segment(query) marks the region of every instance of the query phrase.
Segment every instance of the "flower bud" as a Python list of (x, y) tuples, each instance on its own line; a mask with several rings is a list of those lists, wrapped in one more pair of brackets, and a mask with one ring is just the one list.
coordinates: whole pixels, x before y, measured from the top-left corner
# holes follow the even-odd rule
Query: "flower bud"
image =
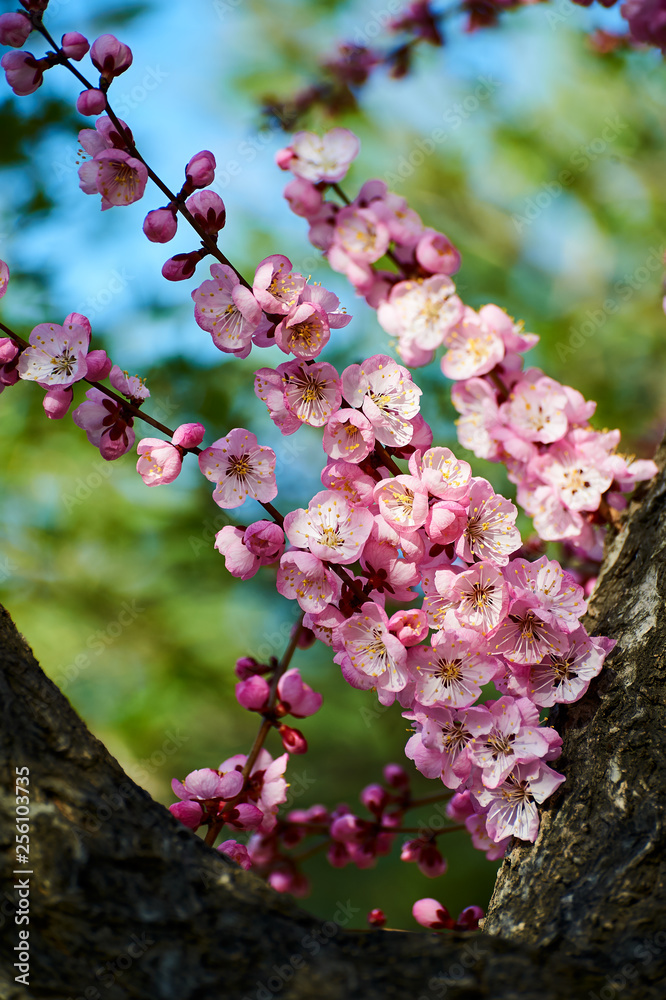
[(189, 449), (196, 447), (201, 443), (205, 434), (205, 428), (199, 423), (186, 423), (177, 427), (172, 437), (172, 441), (174, 445)]
[(483, 908), (473, 905), (463, 909), (459, 915), (454, 925), (454, 929), (459, 930), (477, 930), (479, 922), (484, 916)]
[(100, 381), (108, 377), (113, 366), (113, 363), (104, 350), (98, 349), (89, 352), (86, 358), (87, 366), (87, 371), (86, 378), (91, 381)]
[(209, 151), (203, 150), (191, 158), (185, 169), (186, 178), (193, 188), (204, 188), (211, 184), (214, 179), (216, 163), (214, 155)]
[(454, 922), (446, 908), (436, 900), (432, 898), (425, 898), (417, 901), (413, 906), (412, 913), (416, 921), (423, 926), (429, 928), (436, 930), (445, 929), (450, 929), (454, 926)]
[(278, 727), (278, 731), (281, 738), (284, 749), (288, 752), (294, 754), (302, 754), (307, 752), (308, 748), (307, 742), (302, 733), (298, 730), (283, 724)]
[(90, 53), (93, 64), (99, 71), (102, 77), (109, 82), (115, 77), (127, 70), (132, 63), (133, 56), (129, 46), (122, 43), (114, 36), (110, 34), (105, 34), (98, 37), (93, 44)]
[(18, 348), (14, 341), (7, 337), (0, 338), (0, 364), (5, 364), (13, 360), (16, 356), (18, 352)]
[(178, 224), (176, 213), (169, 207), (163, 207), (149, 212), (144, 219), (143, 228), (144, 233), (151, 242), (164, 243), (168, 242), (175, 236)]
[(73, 396), (73, 392), (71, 388), (64, 388), (61, 386), (54, 386), (48, 390), (43, 400), (43, 407), (46, 414), (49, 419), (60, 419), (65, 416), (72, 402)]
[(385, 789), (379, 784), (370, 784), (363, 789), (360, 795), (360, 801), (368, 810), (380, 816), (388, 801), (388, 795)]
[(222, 198), (213, 191), (206, 190), (197, 192), (186, 200), (186, 206), (198, 225), (202, 227), (209, 235), (216, 235), (224, 227), (226, 219), (226, 210)]
[(185, 280), (191, 277), (194, 273), (197, 265), (202, 258), (203, 254), (198, 251), (193, 251), (188, 253), (183, 253), (175, 255), (167, 260), (162, 268), (162, 274), (167, 280), (176, 281)]
[(87, 90), (82, 91), (77, 99), (76, 106), (78, 112), (84, 116), (98, 115), (103, 113), (106, 107), (106, 98), (104, 93), (98, 89), (91, 88)]
[(391, 763), (385, 766), (383, 770), (384, 779), (390, 787), (402, 790), (406, 790), (409, 786), (410, 782), (409, 774), (399, 765)]
[(387, 919), (384, 913), (381, 909), (375, 908), (370, 911), (366, 919), (369, 926), (374, 927), (381, 928), (385, 926)]
[(75, 31), (63, 34), (61, 42), (61, 49), (63, 53), (67, 58), (79, 61), (89, 50), (90, 46), (88, 41), (83, 35)]
[(32, 25), (29, 19), (25, 15), (20, 12), (4, 13), (0, 17), (0, 44), (16, 48), (20, 48), (26, 41), (32, 30)]
[(250, 711), (261, 711), (266, 704), (270, 694), (270, 687), (267, 681), (262, 677), (258, 675), (253, 675), (247, 679), (240, 681), (236, 684), (235, 691), (236, 697), (240, 705)]

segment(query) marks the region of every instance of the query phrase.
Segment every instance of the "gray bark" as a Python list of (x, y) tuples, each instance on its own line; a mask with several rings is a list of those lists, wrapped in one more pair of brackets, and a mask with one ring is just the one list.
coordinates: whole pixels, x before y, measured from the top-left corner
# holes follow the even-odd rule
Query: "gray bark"
[[(634, 503), (618, 536), (611, 542), (587, 625), (618, 640), (618, 646), (584, 699), (553, 718), (565, 741), (560, 767), (568, 778), (544, 810), (537, 844), (515, 846), (502, 866), (483, 934), (440, 934), (350, 930), (360, 920), (340, 909), (332, 922), (321, 924), (252, 875), (237, 868), (180, 825), (126, 775), (41, 670), (7, 613), (0, 608), (0, 1000), (84, 998), (88, 1000), (227, 1000), (311, 1000), (422, 1000), (561, 1000), (575, 998), (662, 1000), (666, 992), (665, 850), (663, 788), (666, 782), (665, 667), (666, 527), (666, 484), (661, 473), (642, 502)], [(31, 810), (30, 877), (30, 986), (16, 983), (15, 867), (15, 767), (30, 767)]]

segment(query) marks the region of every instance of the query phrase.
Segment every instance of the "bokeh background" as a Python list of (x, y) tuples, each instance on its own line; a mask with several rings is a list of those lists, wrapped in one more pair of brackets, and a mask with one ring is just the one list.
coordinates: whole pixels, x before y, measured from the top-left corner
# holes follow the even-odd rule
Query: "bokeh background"
[[(495, 301), (542, 336), (532, 361), (598, 401), (597, 427), (621, 427), (626, 452), (650, 455), (666, 424), (666, 330), (661, 304), (662, 259), (666, 243), (664, 198), (666, 88), (660, 54), (650, 51), (599, 57), (585, 41), (593, 27), (620, 27), (619, 13), (556, 1), (505, 15), (501, 26), (469, 35), (454, 16), (444, 49), (421, 49), (413, 75), (396, 82), (380, 71), (363, 93), (358, 110), (335, 121), (359, 132), (363, 150), (344, 185), (352, 194), (367, 177), (387, 177), (431, 225), (446, 232), (463, 251), (458, 287), (469, 305)], [(144, 488), (131, 456), (106, 464), (70, 420), (46, 422), (36, 386), (23, 383), (0, 398), (0, 597), (30, 641), (42, 665), (129, 773), (162, 802), (171, 803), (170, 779), (250, 748), (257, 719), (236, 708), (233, 663), (239, 655), (280, 655), (296, 609), (276, 594), (270, 571), (242, 585), (229, 577), (211, 541), (226, 520), (192, 463), (168, 490)], [(320, 435), (307, 429), (283, 440), (252, 393), (252, 370), (284, 359), (277, 351), (255, 352), (245, 363), (227, 359), (194, 322), (189, 292), (205, 277), (170, 285), (159, 274), (167, 249), (147, 242), (140, 231), (144, 213), (162, 203), (153, 187), (136, 206), (104, 212), (78, 189), (78, 129), (88, 124), (72, 109), (79, 87), (70, 75), (54, 69), (36, 94), (19, 100), (0, 82), (0, 256), (9, 263), (13, 278), (0, 310), (2, 320), (26, 336), (34, 324), (80, 310), (91, 318), (95, 339), (121, 367), (148, 377), (151, 413), (171, 425), (201, 419), (211, 440), (246, 425), (277, 450), (280, 509), (303, 505), (319, 487)], [(291, 215), (280, 195), (286, 179), (272, 161), (285, 136), (263, 123), (258, 109), (265, 94), (286, 95), (309, 81), (336, 38), (373, 45), (388, 14), (383, 3), (231, 0), (180, 4), (52, 0), (46, 22), (55, 36), (76, 28), (91, 38), (110, 30), (133, 48), (134, 64), (111, 88), (115, 109), (132, 128), (143, 154), (172, 187), (179, 187), (187, 159), (200, 148), (212, 149), (219, 165), (215, 188), (226, 200), (229, 222), (220, 239), (225, 253), (249, 276), (260, 259), (278, 251), (338, 294), (355, 319), (331, 342), (323, 357), (340, 367), (389, 347), (374, 315), (308, 246), (304, 222)], [(323, 712), (303, 724), (311, 753), (291, 761), (291, 804), (348, 802), (392, 760), (402, 761), (407, 725), (398, 708), (377, 712), (375, 696), (345, 686), (324, 647), (297, 654), (296, 664), (325, 699)], [(434, 882), (391, 856), (365, 872), (331, 870), (320, 857), (307, 864), (315, 886), (305, 906), (329, 919), (340, 899), (358, 907), (357, 927), (372, 906), (384, 908), (391, 926), (416, 928), (410, 914), (413, 900), (434, 894), (452, 910), (489, 900), (496, 871), (461, 833), (444, 839), (450, 870)], [(457, 447), (448, 387), (435, 364), (414, 376), (425, 391), (423, 409), (441, 443)], [(475, 470), (512, 495), (500, 468), (475, 461)], [(446, 135), (431, 155), (409, 157), (439, 127)], [(193, 249), (197, 244), (182, 227), (168, 253)], [(434, 786), (415, 773), (417, 794), (432, 794)], [(262, 515), (248, 508), (243, 522)], [(315, 128), (333, 124), (314, 116)]]

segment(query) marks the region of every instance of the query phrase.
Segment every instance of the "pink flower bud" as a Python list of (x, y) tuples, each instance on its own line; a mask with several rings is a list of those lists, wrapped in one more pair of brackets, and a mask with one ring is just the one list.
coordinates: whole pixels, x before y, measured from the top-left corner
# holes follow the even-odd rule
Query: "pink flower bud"
[(430, 538), (435, 544), (446, 545), (456, 541), (463, 533), (467, 524), (468, 510), (456, 501), (442, 500), (431, 506), (425, 523), (425, 529)]
[(426, 637), (429, 629), (426, 613), (419, 609), (410, 609), (396, 612), (389, 620), (388, 625), (389, 629), (400, 641), (405, 646), (416, 645)]
[(360, 801), (368, 810), (379, 816), (383, 811), (388, 801), (388, 795), (385, 789), (380, 784), (370, 784), (363, 789), (360, 795)]
[(16, 356), (18, 352), (18, 346), (9, 338), (5, 337), (0, 339), (0, 364), (5, 364), (13, 360)]
[(410, 783), (410, 778), (406, 771), (399, 765), (391, 763), (385, 766), (383, 770), (384, 779), (389, 786), (393, 788), (404, 790), (408, 788)]
[(302, 649), (308, 649), (315, 643), (316, 637), (313, 631), (302, 625), (301, 626), (295, 625), (293, 629), (299, 628), (297, 644), (297, 648)]
[(64, 388), (61, 386), (54, 386), (48, 390), (43, 400), (43, 407), (48, 418), (51, 419), (60, 419), (65, 416), (72, 402), (73, 396), (73, 390), (70, 388)]
[(104, 350), (99, 349), (89, 352), (86, 358), (87, 366), (87, 371), (86, 378), (91, 381), (100, 381), (108, 377), (113, 366), (113, 363)]
[(98, 37), (93, 44), (90, 53), (93, 64), (99, 71), (102, 77), (109, 81), (127, 70), (132, 63), (132, 53), (129, 47), (110, 34), (105, 34)]
[(198, 803), (190, 800), (172, 803), (169, 807), (170, 812), (186, 826), (194, 831), (200, 826), (203, 814), (201, 807)]
[(251, 869), (252, 863), (247, 848), (234, 840), (227, 840), (218, 846), (217, 850), (229, 857), (245, 870)]
[(278, 732), (281, 738), (284, 749), (289, 753), (296, 754), (302, 754), (307, 752), (308, 746), (306, 739), (300, 731), (284, 724), (278, 726)]
[(312, 182), (302, 178), (296, 178), (285, 187), (283, 194), (291, 209), (297, 215), (309, 219), (315, 217), (321, 208), (323, 200), (322, 194)]
[(203, 254), (198, 251), (194, 251), (187, 253), (183, 253), (175, 255), (167, 260), (162, 268), (162, 275), (168, 280), (175, 281), (186, 280), (194, 274), (197, 265), (202, 258)]
[(38, 60), (30, 53), (21, 51), (19, 52), (8, 52), (1, 58), (0, 63), (5, 71), (8, 84), (17, 96), (26, 96), (36, 91), (43, 82), (43, 62)]
[(92, 88), (87, 90), (82, 91), (77, 99), (76, 106), (78, 112), (83, 115), (88, 116), (102, 114), (106, 107), (106, 96), (101, 90)]
[(285, 540), (283, 531), (276, 523), (262, 520), (250, 525), (245, 532), (244, 543), (250, 552), (261, 559), (263, 565), (273, 562), (280, 558), (284, 550)]
[(459, 915), (454, 925), (454, 929), (459, 930), (476, 930), (480, 921), (484, 916), (483, 908), (473, 905), (463, 909)]
[(313, 691), (308, 685), (303, 683), (297, 668), (291, 668), (279, 680), (277, 690), (284, 709), (289, 713), (298, 718), (304, 718), (315, 714), (320, 708), (323, 700), (322, 695)]
[(222, 198), (213, 191), (206, 190), (197, 192), (186, 200), (186, 207), (200, 226), (209, 234), (215, 235), (224, 227), (226, 219), (226, 210)]
[(186, 178), (194, 188), (204, 188), (211, 184), (214, 179), (216, 163), (214, 155), (209, 151), (203, 150), (191, 158), (185, 169)]
[(89, 50), (90, 46), (88, 41), (83, 35), (75, 31), (63, 34), (61, 42), (61, 48), (63, 53), (67, 58), (79, 61)]
[(8, 266), (4, 261), (0, 260), (0, 299), (4, 296), (7, 290), (10, 274)]
[(270, 694), (270, 686), (264, 677), (257, 675), (253, 675), (247, 679), (243, 680), (236, 684), (235, 691), (236, 697), (240, 705), (244, 708), (250, 711), (259, 711), (263, 709), (267, 702)]
[(444, 929), (450, 929), (454, 926), (454, 922), (446, 908), (436, 900), (432, 898), (425, 898), (417, 901), (413, 906), (412, 913), (415, 919), (418, 923), (425, 927), (437, 930)]
[(369, 825), (362, 820), (351, 813), (347, 813), (333, 820), (329, 832), (333, 840), (339, 841), (345, 843), (354, 843), (360, 841)]
[(13, 12), (4, 14), (0, 16), (0, 44), (16, 48), (20, 48), (26, 41), (32, 30), (32, 25), (28, 18), (20, 12)]
[(178, 224), (176, 213), (169, 207), (165, 207), (150, 211), (144, 219), (143, 228), (144, 233), (150, 241), (160, 243), (165, 243), (171, 240), (175, 236)]
[(256, 660), (252, 657), (242, 657), (237, 660), (234, 668), (237, 677), (241, 680), (246, 680), (253, 675), (266, 672), (270, 669), (270, 665), (264, 664), (258, 664)]
[(447, 805), (446, 810), (446, 815), (451, 819), (462, 822), (475, 813), (474, 805), (471, 799), (471, 795), (469, 789), (464, 791), (455, 793)]
[(381, 909), (376, 908), (371, 910), (367, 916), (367, 923), (372, 927), (382, 928), (386, 925), (387, 919), (384, 913)]
[(199, 423), (186, 423), (177, 427), (172, 437), (173, 444), (187, 449), (195, 448), (201, 443), (205, 434), (205, 428)]
[(275, 155), (275, 161), (279, 168), (283, 170), (288, 170), (290, 164), (294, 157), (293, 151), (291, 147), (286, 147), (277, 151)]
[(460, 253), (444, 234), (433, 230), (426, 230), (416, 246), (416, 259), (423, 269), (433, 274), (452, 274), (459, 270), (461, 261)]
[(182, 457), (179, 451), (170, 443), (160, 439), (147, 438), (140, 441), (137, 450), (139, 457), (137, 464), (137, 470), (147, 486), (165, 485), (174, 481), (180, 473), (182, 465)]

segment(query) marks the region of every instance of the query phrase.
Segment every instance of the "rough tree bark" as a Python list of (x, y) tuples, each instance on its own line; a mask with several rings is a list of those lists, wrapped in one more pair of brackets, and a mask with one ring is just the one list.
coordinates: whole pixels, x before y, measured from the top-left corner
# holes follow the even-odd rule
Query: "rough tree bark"
[[(578, 998), (661, 1000), (666, 994), (666, 844), (662, 788), (666, 782), (664, 599), (666, 595), (666, 482), (662, 471), (641, 502), (635, 502), (609, 548), (587, 625), (618, 640), (619, 644), (585, 698), (553, 719), (565, 738), (561, 768), (568, 781), (544, 811), (537, 844), (515, 846), (502, 866), (483, 933), (434, 935), (344, 929), (358, 921), (341, 907), (334, 922), (322, 924), (215, 852), (179, 824), (127, 777), (43, 673), (5, 611), (0, 609), (0, 927), (0, 1000), (84, 998), (88, 1000), (237, 1000), (311, 1000), (407, 1000), (560, 1000)], [(30, 987), (16, 983), (15, 869), (15, 766), (31, 768)]]

